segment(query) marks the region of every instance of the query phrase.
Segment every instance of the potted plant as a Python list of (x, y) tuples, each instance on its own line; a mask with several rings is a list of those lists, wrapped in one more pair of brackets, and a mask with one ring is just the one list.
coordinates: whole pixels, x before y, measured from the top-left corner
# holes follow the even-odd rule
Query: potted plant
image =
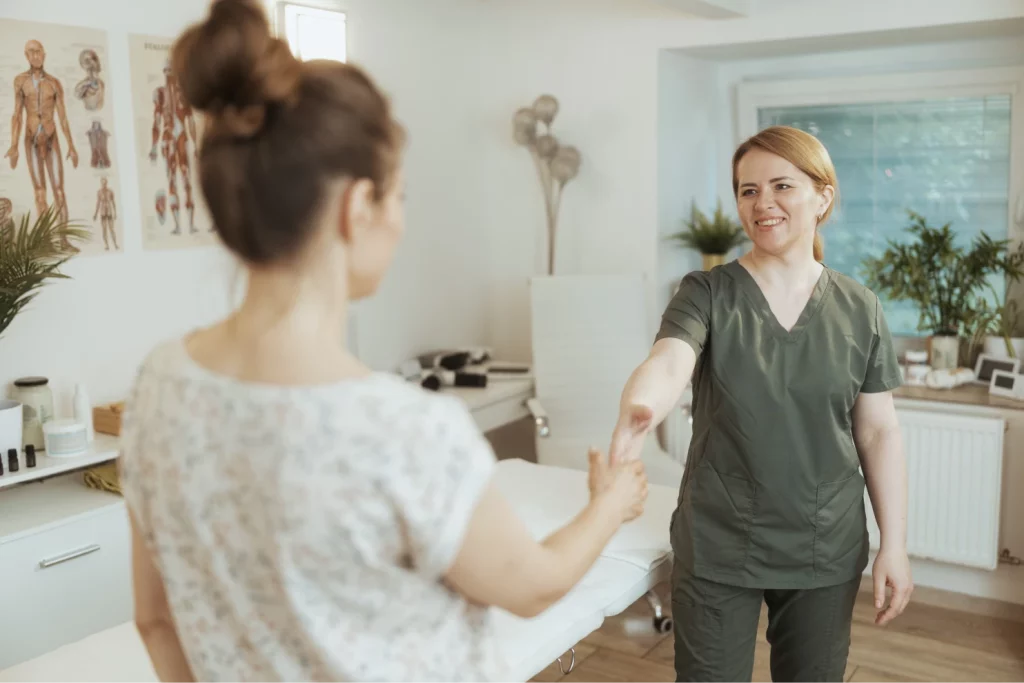
[(59, 271), (61, 266), (78, 251), (70, 241), (88, 239), (89, 233), (75, 225), (62, 220), (58, 211), (52, 206), (30, 223), (30, 214), (23, 215), (18, 225), (10, 216), (0, 222), (0, 338), (18, 314), (36, 297), (42, 287), (50, 280), (68, 278)]
[(991, 291), (990, 277), (996, 276), (1017, 280), (1024, 272), (1024, 244), (1011, 252), (1008, 240), (995, 241), (982, 231), (973, 241), (969, 249), (955, 244), (955, 234), (948, 223), (940, 228), (929, 226), (925, 217), (913, 211), (908, 211), (911, 223), (905, 230), (916, 239), (906, 242), (888, 241), (888, 247), (881, 257), (864, 259), (863, 270), (867, 286), (878, 294), (895, 301), (912, 301), (920, 312), (918, 330), (929, 333), (929, 346), (932, 366), (938, 369), (953, 369), (958, 364), (961, 339), (972, 335), (978, 322), (977, 312), (985, 300), (985, 291)]
[[(1014, 337), (1014, 331), (1018, 323), (1022, 320), (1016, 300), (1009, 299), (1000, 305), (991, 305), (987, 299), (980, 299), (975, 307), (972, 323), (971, 349), (972, 353), (976, 350), (984, 352), (986, 355), (1010, 358), (1021, 358), (1024, 354), (1024, 338)], [(1001, 299), (996, 295), (994, 301)]]
[(747, 242), (747, 237), (740, 223), (726, 215), (719, 199), (713, 216), (709, 219), (693, 202), (689, 220), (684, 221), (686, 229), (668, 236), (668, 239), (678, 242), (681, 246), (698, 251), (702, 256), (702, 266), (705, 271), (723, 263), (727, 254), (734, 248)]

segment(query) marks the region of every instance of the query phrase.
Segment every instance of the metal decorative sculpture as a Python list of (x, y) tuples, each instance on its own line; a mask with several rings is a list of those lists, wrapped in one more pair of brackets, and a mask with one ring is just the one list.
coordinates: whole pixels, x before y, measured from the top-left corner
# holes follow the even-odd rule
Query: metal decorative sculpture
[(535, 162), (544, 195), (548, 232), (548, 275), (554, 274), (557, 221), (563, 187), (578, 174), (581, 163), (581, 154), (575, 147), (562, 145), (551, 132), (551, 125), (560, 108), (556, 98), (550, 95), (540, 95), (531, 107), (521, 108), (514, 113), (513, 128), (515, 141), (528, 149)]

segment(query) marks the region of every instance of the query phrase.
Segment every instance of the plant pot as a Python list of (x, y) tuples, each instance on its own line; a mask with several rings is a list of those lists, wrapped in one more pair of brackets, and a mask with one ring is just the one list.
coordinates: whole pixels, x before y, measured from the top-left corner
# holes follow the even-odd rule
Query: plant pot
[[(984, 341), (983, 353), (987, 355), (1002, 358), (1006, 358), (1010, 357), (1008, 351), (1005, 338), (998, 336), (987, 336)], [(1024, 359), (1024, 338), (1016, 337), (1010, 337), (1010, 343), (1014, 350), (1015, 357), (1019, 359)]]
[(928, 339), (929, 365), (936, 370), (946, 369), (951, 370), (955, 369), (959, 366), (960, 346), (960, 339), (958, 335), (935, 334)]
[(23, 408), (20, 402), (3, 398), (0, 402), (0, 456), (4, 456), (11, 448), (21, 451), (23, 443)]
[(709, 271), (715, 267), (725, 263), (726, 254), (702, 254), (702, 266), (704, 271)]

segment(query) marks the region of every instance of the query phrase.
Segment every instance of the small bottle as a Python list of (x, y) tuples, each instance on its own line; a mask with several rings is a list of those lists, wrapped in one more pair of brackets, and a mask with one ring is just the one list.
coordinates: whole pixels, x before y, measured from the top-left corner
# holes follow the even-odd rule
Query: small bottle
[(17, 459), (18, 451), (12, 447), (8, 452), (8, 468), (11, 473), (17, 472), (19, 470), (18, 457)]
[(34, 468), (36, 465), (35, 446), (29, 443), (25, 448), (25, 460), (27, 468)]
[(74, 396), (74, 416), (76, 421), (86, 426), (87, 438), (90, 443), (94, 441), (94, 432), (92, 410), (87, 393), (82, 383), (77, 383)]

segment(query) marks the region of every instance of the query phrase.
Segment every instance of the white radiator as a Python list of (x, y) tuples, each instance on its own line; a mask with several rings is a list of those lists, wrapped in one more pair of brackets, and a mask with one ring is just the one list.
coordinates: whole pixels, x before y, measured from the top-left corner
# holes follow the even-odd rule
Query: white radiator
[[(1000, 503), (1002, 485), (1004, 420), (899, 409), (908, 470), (908, 552), (910, 556), (971, 567), (993, 570), (998, 566)], [(865, 492), (871, 548), (878, 549), (879, 533), (868, 496)]]

